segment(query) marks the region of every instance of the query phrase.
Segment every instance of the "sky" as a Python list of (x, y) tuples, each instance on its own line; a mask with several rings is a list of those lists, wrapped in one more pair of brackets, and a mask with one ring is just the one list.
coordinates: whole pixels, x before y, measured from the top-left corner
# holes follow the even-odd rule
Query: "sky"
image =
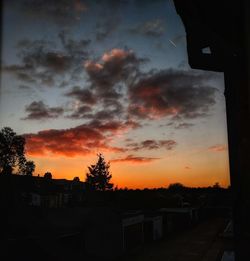
[(7, 0), (3, 0), (2, 49), (0, 103), (0, 127), (10, 126), (18, 135), (24, 135), (26, 142), (26, 157), (36, 163), (35, 175), (42, 175), (49, 170), (55, 178), (72, 179), (77, 176), (84, 181), (89, 165), (97, 163), (97, 153), (102, 153), (106, 161), (110, 163), (112, 182), (120, 188), (146, 188), (166, 187), (172, 183), (179, 182), (187, 186), (210, 186), (218, 182), (222, 186), (226, 187), (230, 184), (228, 160), (226, 118), (224, 94), (224, 79), (222, 73), (194, 70), (189, 67), (187, 58), (185, 30), (171, 0), (98, 0)]

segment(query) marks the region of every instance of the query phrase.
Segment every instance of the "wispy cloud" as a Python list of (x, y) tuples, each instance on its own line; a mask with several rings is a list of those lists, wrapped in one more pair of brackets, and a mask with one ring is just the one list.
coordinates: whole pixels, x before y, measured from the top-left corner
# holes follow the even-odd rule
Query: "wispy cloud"
[(160, 149), (162, 148), (168, 150), (172, 150), (177, 144), (177, 142), (173, 140), (158, 140), (160, 141), (154, 140), (145, 140), (139, 143), (135, 142), (131, 142), (127, 144), (128, 149), (131, 150), (135, 151), (142, 150), (146, 150), (144, 149), (151, 150)]
[[(86, 1), (78, 0), (70, 0), (72, 1), (64, 0), (59, 1), (55, 0), (21, 0), (17, 1), (16, 0), (14, 5), (12, 4), (12, 8), (15, 7), (22, 11), (26, 16), (32, 18), (30, 19), (46, 22), (50, 22), (58, 25), (59, 26), (67, 26), (76, 24), (80, 18), (80, 15), (88, 10), (86, 3)], [(13, 3), (13, 1), (10, 1), (10, 3)]]
[(195, 125), (193, 123), (189, 123), (183, 122), (184, 123), (180, 123), (176, 125), (175, 124), (175, 129), (187, 129), (192, 127)]
[(128, 156), (121, 158), (113, 159), (109, 162), (116, 163), (130, 163), (139, 164), (150, 163), (154, 161), (161, 159), (159, 158), (143, 157), (139, 156), (129, 155)]
[(18, 64), (3, 65), (3, 71), (12, 75), (22, 82), (28, 85), (32, 85), (36, 84), (37, 86), (58, 87), (62, 86), (62, 83), (65, 83), (65, 79), (76, 79), (83, 73), (82, 66), (83, 61), (87, 60), (88, 55), (88, 51), (87, 49), (91, 41), (85, 39), (79, 40), (73, 40), (65, 31), (61, 31), (58, 35), (61, 45), (55, 43), (50, 41), (40, 40), (34, 40), (24, 39), (18, 42), (17, 47), (17, 55), (20, 60)]
[(140, 34), (145, 36), (158, 37), (162, 36), (165, 32), (165, 24), (163, 20), (158, 18), (158, 19), (151, 20), (149, 21), (145, 21), (145, 22), (135, 26), (136, 27), (131, 28), (130, 31), (131, 33)]
[(208, 148), (209, 151), (214, 152), (220, 152), (227, 151), (227, 146), (224, 144), (217, 144), (215, 145), (214, 145)]

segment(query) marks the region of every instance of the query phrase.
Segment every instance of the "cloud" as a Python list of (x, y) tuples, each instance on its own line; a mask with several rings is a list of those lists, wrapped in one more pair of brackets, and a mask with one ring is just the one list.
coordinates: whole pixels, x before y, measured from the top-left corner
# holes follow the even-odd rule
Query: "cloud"
[(91, 119), (93, 118), (92, 107), (84, 105), (76, 105), (73, 112), (69, 115), (66, 116), (66, 118), (77, 119)]
[(24, 136), (26, 140), (26, 149), (28, 154), (32, 156), (63, 156), (68, 157), (83, 156), (95, 153), (102, 151), (121, 152), (125, 152), (127, 149), (116, 147), (110, 145), (113, 140), (116, 136), (127, 131), (132, 128), (136, 128), (136, 124), (132, 122), (119, 122), (117, 121), (113, 122), (103, 123), (96, 121), (91, 121), (91, 122), (84, 124), (78, 126), (73, 128), (57, 130), (56, 129), (44, 130), (37, 133), (25, 134)]
[(70, 38), (65, 31), (61, 31), (58, 36), (60, 40), (60, 44), (49, 41), (41, 40), (33, 40), (25, 39), (18, 42), (17, 47), (17, 55), (20, 60), (18, 64), (3, 65), (3, 71), (11, 74), (21, 81), (27, 84), (34, 84), (51, 87), (58, 86), (62, 86), (62, 83), (65, 83), (65, 79), (79, 79), (79, 76), (83, 73), (82, 66), (83, 61), (87, 59), (88, 55), (87, 47), (90, 43), (90, 40), (83, 40), (76, 41)]
[(192, 127), (195, 125), (193, 123), (189, 123), (183, 122), (185, 123), (180, 123), (175, 126), (175, 129), (187, 129)]
[[(5, 68), (10, 70), (16, 71), (18, 75), (17, 75), (20, 80), (26, 81), (31, 82), (29, 81), (35, 82), (35, 80), (29, 77), (33, 77), (24, 73), (32, 71), (36, 72), (36, 68), (40, 69), (44, 69), (45, 68), (53, 72), (54, 73), (62, 73), (68, 70), (70, 66), (71, 61), (70, 56), (63, 53), (50, 51), (44, 49), (45, 46), (41, 46), (37, 49), (35, 45), (33, 49), (29, 49), (23, 50), (20, 54), (22, 58), (22, 61), (23, 65), (17, 66), (10, 66)], [(39, 74), (39, 72), (37, 72), (37, 77)]]
[(132, 117), (143, 119), (155, 119), (170, 116), (176, 119), (191, 119), (203, 116), (208, 116), (209, 109), (215, 104), (215, 96), (217, 89), (210, 86), (205, 82), (215, 76), (211, 73), (206, 73), (194, 71), (188, 71), (168, 69), (154, 72), (143, 77), (135, 84), (129, 87), (129, 95), (130, 101), (129, 112)]
[[(92, 106), (96, 105), (92, 117), (98, 119), (103, 119), (126, 118), (124, 111), (124, 99), (127, 98), (126, 86), (132, 83), (138, 77), (140, 64), (146, 61), (146, 59), (138, 58), (132, 50), (116, 49), (112, 49), (102, 55), (98, 61), (88, 60), (84, 63), (84, 67), (87, 74), (87, 87), (82, 88), (78, 87), (75, 87), (65, 95), (75, 98), (83, 106), (92, 104)], [(87, 115), (78, 112), (78, 107), (73, 114), (76, 117), (83, 118)]]
[(59, 107), (50, 107), (46, 105), (41, 101), (35, 101), (26, 106), (25, 110), (28, 115), (24, 118), (22, 119), (27, 120), (42, 120), (52, 118), (56, 118), (63, 114), (64, 111), (63, 108)]
[(104, 53), (99, 62), (94, 61), (90, 60), (86, 61), (84, 65), (86, 71), (88, 75), (89, 81), (96, 92), (105, 95), (109, 98), (117, 98), (121, 96), (118, 92), (116, 84), (123, 82), (128, 83), (130, 79), (132, 81), (137, 75), (139, 68), (138, 68), (140, 64), (146, 61), (146, 59), (142, 59), (137, 57), (135, 53), (131, 50), (117, 49), (115, 48), (108, 52)]
[(106, 110), (104, 109), (97, 112), (93, 115), (93, 119), (99, 120), (102, 121), (114, 120), (116, 119), (127, 118), (122, 116), (124, 116), (123, 109), (123, 105), (122, 107), (121, 103), (117, 102), (112, 104), (113, 109), (108, 109)]
[(129, 155), (123, 158), (119, 158), (111, 160), (110, 162), (115, 163), (119, 162), (130, 163), (140, 164), (153, 162), (153, 161), (161, 159), (159, 158), (143, 157), (131, 155)]
[(97, 103), (97, 99), (91, 90), (84, 88), (80, 88), (79, 86), (75, 86), (69, 91), (65, 93), (65, 96), (70, 97), (76, 98), (77, 100), (83, 104), (93, 105)]
[(26, 149), (28, 154), (32, 156), (60, 156), (73, 157), (79, 155), (86, 155), (91, 153), (91, 148), (100, 148), (106, 147), (104, 142), (105, 138), (98, 130), (94, 130), (88, 127), (83, 125), (75, 128), (63, 130), (47, 130), (41, 131), (36, 134), (29, 134), (25, 135), (26, 141)]
[(216, 145), (209, 147), (208, 150), (212, 152), (220, 152), (227, 151), (227, 146), (224, 144), (216, 144)]
[(91, 41), (90, 39), (82, 39), (77, 41), (70, 38), (70, 37), (66, 30), (63, 30), (59, 32), (58, 36), (65, 50), (73, 56), (79, 56), (84, 59), (87, 55), (87, 53), (88, 52), (84, 51), (90, 45)]
[[(79, 106), (72, 114), (72, 118), (89, 118), (101, 120), (115, 119), (117, 118), (138, 120), (151, 119), (156, 119), (166, 117), (170, 117), (173, 119), (186, 120), (208, 116), (212, 107), (215, 103), (215, 98), (217, 89), (210, 86), (207, 82), (215, 77), (215, 74), (207, 72), (168, 69), (164, 70), (152, 70), (146, 73), (141, 71), (140, 66), (148, 60), (140, 58), (131, 50), (123, 49), (113, 49), (104, 53), (99, 60), (88, 60), (83, 64), (87, 74), (87, 85), (83, 88), (75, 87), (66, 94), (79, 102)], [(180, 123), (175, 127), (178, 129), (191, 127), (192, 123)], [(86, 106), (92, 106), (92, 113), (86, 113)]]
[(67, 117), (75, 119), (80, 119), (84, 118), (96, 120), (109, 120), (117, 118), (118, 120), (123, 113), (123, 107), (121, 103), (117, 99), (113, 99), (104, 97), (100, 94), (95, 93), (92, 89), (81, 88), (76, 86), (66, 93), (65, 92), (65, 96), (75, 98), (73, 112)]
[(163, 20), (159, 19), (155, 19), (153, 20), (147, 21), (138, 25), (131, 29), (130, 30), (131, 33), (134, 33), (149, 36), (154, 37), (158, 37), (162, 36), (165, 32), (165, 24)]
[(29, 83), (34, 83), (35, 81), (30, 75), (24, 72), (20, 71), (17, 70), (17, 74), (16, 75), (17, 79), (18, 79), (24, 82)]
[[(63, 0), (58, 1), (56, 0), (19, 0), (21, 1), (16, 1), (15, 6), (19, 12), (23, 12), (26, 16), (32, 18), (33, 20), (37, 20), (56, 24), (60, 26), (67, 26), (75, 24), (80, 18), (81, 14), (86, 12), (88, 9), (84, 1), (78, 0), (71, 0), (73, 1)], [(10, 1), (5, 1), (8, 2)], [(13, 9), (13, 4), (12, 7)]]
[(102, 132), (108, 132), (112, 134), (117, 134), (125, 132), (131, 129), (135, 129), (140, 127), (140, 124), (136, 122), (132, 121), (110, 121), (104, 122), (96, 120), (89, 122), (88, 126), (98, 130)]
[(140, 150), (145, 150), (145, 149), (149, 150), (153, 150), (163, 148), (167, 150), (171, 150), (178, 144), (173, 140), (158, 140), (160, 141), (152, 140), (145, 140), (139, 143), (129, 143), (127, 146), (129, 150), (137, 151)]

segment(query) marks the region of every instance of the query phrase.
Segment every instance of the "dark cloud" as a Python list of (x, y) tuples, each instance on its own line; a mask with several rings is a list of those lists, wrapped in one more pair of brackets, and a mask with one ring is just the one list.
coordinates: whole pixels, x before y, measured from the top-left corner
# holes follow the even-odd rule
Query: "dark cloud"
[(95, 111), (94, 112), (93, 107), (82, 105), (81, 106), (77, 106), (71, 114), (67, 116), (68, 118), (77, 119), (91, 119), (94, 121), (100, 121), (105, 122), (111, 120), (121, 119), (120, 115), (122, 115), (122, 112), (119, 110), (113, 109), (115, 110), (108, 110), (110, 109), (105, 110), (105, 109), (99, 111)]
[[(70, 0), (72, 1), (64, 0), (21, 0), (17, 1), (14, 1), (14, 7), (19, 8), (17, 9), (22, 11), (26, 17), (30, 17), (34, 20), (40, 20), (38, 21), (48, 22), (62, 26), (67, 26), (75, 24), (80, 18), (81, 14), (87, 11), (87, 7), (85, 1), (77, 0)], [(13, 8), (13, 4), (11, 7)], [(5, 1), (8, 2), (10, 1)]]
[(58, 36), (65, 50), (69, 53), (74, 56), (79, 56), (83, 59), (87, 56), (87, 52), (84, 52), (89, 45), (90, 45), (91, 41), (90, 39), (82, 39), (78, 41), (71, 39), (67, 32), (68, 31), (62, 30), (64, 31), (59, 32)]
[[(121, 49), (112, 49), (111, 51), (104, 53), (102, 57), (97, 61), (87, 60), (84, 65), (87, 75), (88, 86), (84, 88), (75, 87), (65, 95), (75, 98), (82, 106), (89, 105), (96, 105), (94, 115), (93, 113), (93, 118), (99, 119), (112, 119), (121, 117), (125, 119), (123, 98), (127, 97), (126, 86), (133, 83), (140, 73), (139, 68), (140, 64), (146, 61), (145, 59), (138, 58), (133, 51)], [(74, 116), (79, 115), (79, 118), (83, 118), (87, 115), (78, 113), (78, 107), (74, 113), (73, 111)]]
[(52, 118), (56, 118), (63, 114), (64, 111), (63, 108), (59, 107), (50, 107), (46, 105), (41, 101), (35, 101), (30, 104), (26, 106), (25, 110), (27, 114), (27, 116), (23, 119), (26, 120), (42, 120)]
[[(215, 103), (215, 97), (217, 89), (208, 85), (207, 82), (215, 77), (215, 74), (196, 71), (175, 70), (171, 69), (163, 70), (152, 70), (147, 73), (142, 73), (139, 66), (147, 60), (138, 58), (132, 50), (114, 49), (109, 52), (104, 53), (102, 57), (97, 61), (87, 60), (84, 65), (87, 75), (88, 86), (84, 88), (76, 87), (67, 93), (67, 95), (76, 99), (80, 104), (80, 106), (92, 106), (92, 114), (85, 112), (81, 113), (77, 107), (73, 114), (73, 118), (89, 118), (103, 120), (122, 118), (124, 119), (129, 118), (140, 120), (145, 119), (154, 119), (169, 116), (173, 119), (184, 120), (208, 116), (211, 108)], [(180, 123), (174, 127), (178, 129), (192, 127), (190, 123)]]
[(145, 149), (149, 150), (153, 150), (163, 148), (167, 150), (171, 150), (178, 144), (173, 140), (158, 140), (160, 141), (152, 140), (146, 140), (139, 143), (135, 142), (133, 143), (129, 143), (127, 146), (129, 150), (137, 151), (140, 150), (145, 150)]
[(17, 79), (18, 79), (24, 82), (30, 83), (34, 83), (35, 81), (30, 75), (24, 72), (20, 72), (22, 71), (18, 72), (18, 70), (16, 75)]
[(143, 157), (140, 156), (129, 155), (123, 158), (119, 158), (111, 160), (110, 162), (115, 163), (119, 162), (120, 164), (121, 162), (128, 163), (133, 163), (137, 164), (144, 163), (148, 163), (152, 162), (156, 160), (159, 160), (160, 158)]
[(75, 106), (73, 113), (68, 117), (77, 119), (83, 118), (90, 118), (98, 120), (111, 120), (116, 118), (120, 118), (124, 112), (123, 108), (122, 103), (115, 99), (104, 97), (100, 94), (97, 93), (90, 89), (82, 88), (76, 86), (69, 91), (65, 95), (69, 97), (75, 98), (77, 106)]
[(159, 19), (154, 19), (156, 20), (150, 20), (138, 25), (131, 29), (130, 30), (131, 33), (139, 34), (149, 36), (155, 37), (159, 37), (163, 35), (165, 32), (165, 24), (163, 20)]
[(36, 49), (35, 52), (31, 53), (25, 57), (24, 58), (25, 63), (32, 65), (30, 66), (46, 68), (54, 73), (62, 73), (69, 70), (72, 61), (70, 56), (63, 53), (46, 51), (41, 50), (39, 53)]
[(48, 155), (53, 156), (64, 156), (71, 157), (85, 155), (102, 151), (121, 152), (125, 152), (127, 149), (116, 147), (110, 146), (110, 144), (114, 138), (118, 135), (127, 131), (132, 128), (135, 128), (135, 124), (131, 122), (114, 122), (102, 123), (98, 121), (94, 121), (78, 126), (74, 128), (58, 130), (53, 129), (41, 131), (37, 133), (33, 134), (25, 134), (27, 154), (35, 156), (44, 156)]
[(195, 125), (192, 123), (187, 123), (183, 122), (185, 123), (180, 123), (175, 126), (175, 129), (187, 129), (192, 127)]
[(131, 116), (143, 119), (149, 118), (158, 118), (170, 116), (175, 119), (189, 119), (196, 118), (200, 116), (207, 116), (211, 106), (215, 104), (215, 96), (217, 89), (210, 86), (205, 83), (208, 80), (213, 78), (215, 74), (193, 71), (186, 71), (169, 69), (152, 73), (147, 76), (143, 77), (135, 84), (129, 87), (129, 93), (130, 103), (129, 112)]
[(122, 109), (118, 107), (118, 108), (111, 110), (102, 110), (97, 112), (94, 116), (95, 119), (102, 121), (112, 120), (115, 119), (119, 119), (122, 114), (123, 116), (123, 112)]
[(3, 66), (3, 70), (14, 75), (19, 80), (28, 84), (33, 84), (35, 83), (39, 85), (52, 87), (55, 86), (62, 86), (62, 83), (65, 83), (67, 78), (75, 79), (79, 79), (79, 75), (83, 73), (82, 65), (88, 56), (87, 46), (90, 44), (90, 40), (82, 40), (76, 41), (72, 39), (63, 31), (58, 34), (60, 41), (60, 45), (50, 41), (40, 40), (34, 40), (24, 39), (17, 44), (17, 55), (20, 60), (20, 64), (6, 65)]
[(119, 98), (120, 96), (117, 84), (121, 82), (129, 83), (131, 81), (138, 75), (139, 69), (140, 64), (146, 61), (146, 59), (142, 59), (137, 57), (135, 53), (131, 50), (113, 49), (109, 52), (104, 53), (99, 62), (91, 61), (86, 61), (85, 65), (85, 69), (88, 75), (90, 83), (95, 90), (99, 93), (106, 96), (108, 98)]
[(65, 96), (76, 98), (76, 100), (77, 100), (83, 104), (93, 105), (97, 103), (98, 100), (97, 99), (91, 90), (84, 88), (81, 89), (80, 87), (76, 86), (69, 90), (71, 91), (66, 92)]
[(88, 124), (89, 126), (99, 130), (102, 132), (107, 132), (113, 134), (122, 133), (127, 131), (131, 129), (135, 129), (140, 127), (142, 126), (138, 123), (133, 121), (109, 121), (103, 122), (99, 120), (93, 120)]
[(66, 116), (67, 118), (76, 119), (92, 119), (93, 117), (92, 111), (92, 107), (84, 105), (80, 105), (82, 106), (77, 106), (77, 108), (74, 108), (74, 110), (71, 114)]

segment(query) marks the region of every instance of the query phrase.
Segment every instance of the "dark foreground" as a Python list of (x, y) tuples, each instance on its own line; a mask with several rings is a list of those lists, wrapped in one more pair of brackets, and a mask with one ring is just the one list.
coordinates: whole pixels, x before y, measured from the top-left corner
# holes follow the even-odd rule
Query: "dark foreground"
[(169, 238), (160, 242), (155, 243), (154, 245), (146, 246), (139, 250), (135, 253), (128, 255), (121, 260), (124, 261), (161, 261), (165, 260), (170, 261), (220, 261), (224, 251), (232, 249), (232, 240), (227, 238), (223, 237), (223, 232), (227, 224), (226, 220), (222, 218), (215, 218), (213, 219), (207, 220), (199, 224), (195, 227), (187, 231), (183, 231), (177, 235), (173, 235)]
[[(187, 230), (170, 235), (162, 240), (154, 242), (155, 243), (146, 244), (133, 250), (133, 252), (128, 253), (124, 256), (116, 259), (122, 261), (171, 261), (221, 261), (224, 250), (232, 250), (232, 239), (223, 237), (223, 232), (227, 224), (227, 220), (224, 218), (210, 218)], [(25, 260), (41, 261), (47, 261), (51, 260), (56, 261), (77, 261), (83, 260), (90, 261), (105, 260), (107, 259), (90, 256), (85, 252), (80, 250), (85, 246), (80, 247), (72, 242), (67, 241), (63, 249), (54, 242), (46, 237), (46, 244), (41, 240), (39, 245), (34, 246), (32, 239), (25, 241), (26, 246), (24, 247), (20, 241), (16, 244), (12, 245), (12, 251), (8, 251), (8, 260), (20, 260), (20, 257), (25, 257)], [(107, 251), (112, 251), (112, 249), (107, 249)], [(24, 248), (26, 249), (24, 254)]]

